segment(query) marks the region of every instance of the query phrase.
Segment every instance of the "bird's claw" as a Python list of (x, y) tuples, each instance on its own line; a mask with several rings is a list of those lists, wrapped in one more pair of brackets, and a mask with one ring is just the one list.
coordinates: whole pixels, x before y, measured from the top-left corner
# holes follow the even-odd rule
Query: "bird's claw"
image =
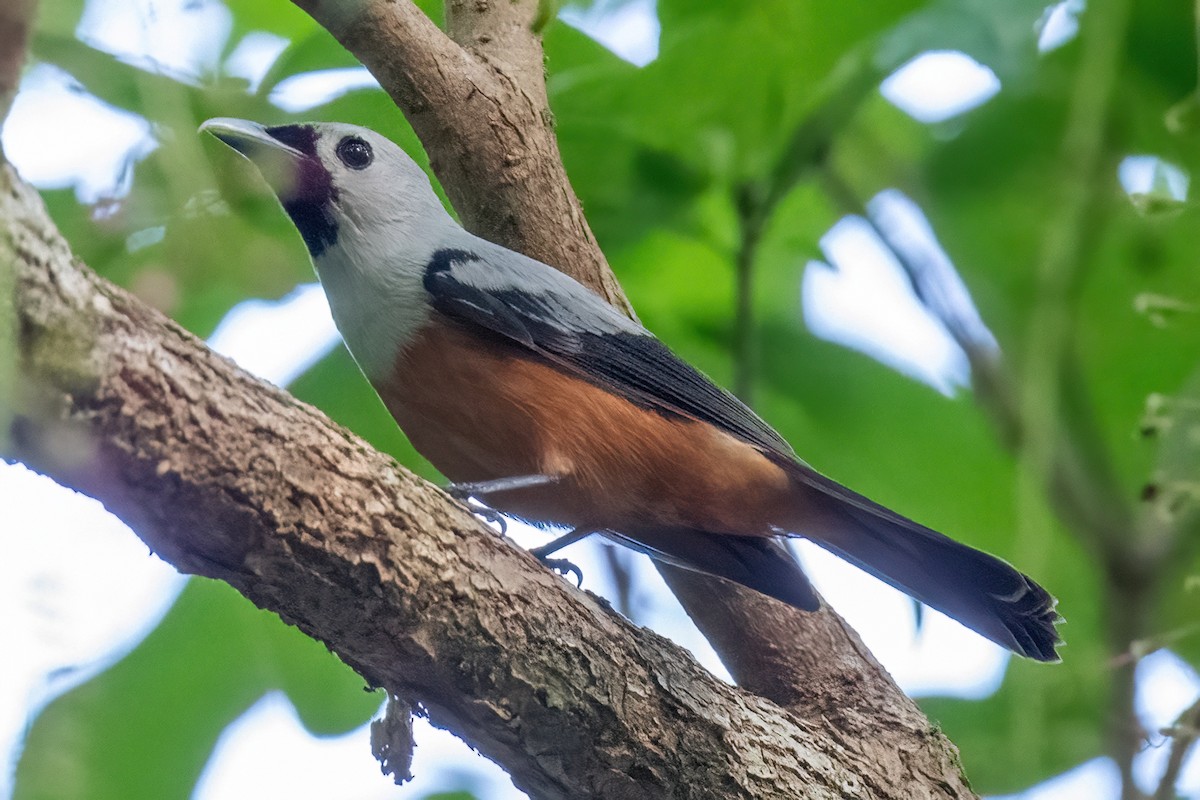
[(583, 576), (580, 568), (570, 561), (566, 559), (545, 557), (538, 557), (543, 565), (565, 577), (573, 574), (578, 588), (582, 587)]
[(502, 536), (507, 534), (507, 522), (501, 512), (489, 507), (481, 505), (476, 505), (468, 502), (467, 505), (471, 513), (486, 522), (498, 524), (500, 532)]

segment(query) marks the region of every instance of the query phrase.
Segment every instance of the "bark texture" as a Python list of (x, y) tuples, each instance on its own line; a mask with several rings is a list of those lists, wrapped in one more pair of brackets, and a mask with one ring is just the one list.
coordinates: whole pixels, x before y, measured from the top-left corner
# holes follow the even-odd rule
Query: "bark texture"
[[(541, 41), (529, 27), (538, 7), (536, 1), (447, 0), (447, 33), (438, 28), (408, 0), (386, 3), (364, 0), (348, 4), (327, 0), (295, 0), (369, 68), (411, 123), (430, 156), (432, 166), (466, 227), (476, 234), (555, 266), (633, 314), (593, 237), (562, 166), (546, 96)], [(789, 708), (804, 720), (877, 756), (886, 751), (897, 769), (878, 772), (881, 794), (913, 792), (917, 776), (937, 776), (948, 796), (971, 797), (952, 744), (932, 731), (928, 720), (900, 690), (839, 616), (827, 607), (815, 614), (804, 614), (741, 587), (669, 565), (657, 567), (739, 685)]]
[(37, 194), (5, 166), (0, 178), (0, 269), (11, 286), (21, 391), (7, 420), (9, 440), (4, 453), (103, 501), (161, 555), (185, 571), (225, 580), (254, 601), (327, 644), (371, 683), (424, 704), (434, 722), (450, 728), (510, 771), (516, 784), (538, 798), (767, 798), (952, 797), (957, 774), (911, 775), (906, 786), (889, 790), (892, 753), (849, 747), (762, 698), (718, 682), (669, 641), (628, 623), (601, 601), (574, 589), (431, 487), (285, 392), (250, 377), (164, 317), (77, 264), (47, 218)]
[[(426, 705), (433, 717), (503, 765), (534, 797), (972, 797), (952, 747), (897, 688), (835, 614), (803, 615), (734, 585), (667, 568), (668, 580), (742, 686), (789, 709), (718, 683), (668, 642), (626, 624), (602, 603), (576, 592), (478, 524), (452, 502), (287, 394), (249, 378), (163, 318), (74, 264), (31, 191), (6, 171), (0, 194), (0, 391), (0, 424), (0, 451), (100, 499), (181, 570), (226, 580), (253, 600), (323, 641), (374, 684)], [(632, 314), (580, 211), (559, 156), (545, 93), (540, 40), (530, 28), (537, 3), (449, 0), (447, 36), (407, 0), (297, 0), (370, 68), (414, 125), (464, 223), (476, 233), (559, 266)]]

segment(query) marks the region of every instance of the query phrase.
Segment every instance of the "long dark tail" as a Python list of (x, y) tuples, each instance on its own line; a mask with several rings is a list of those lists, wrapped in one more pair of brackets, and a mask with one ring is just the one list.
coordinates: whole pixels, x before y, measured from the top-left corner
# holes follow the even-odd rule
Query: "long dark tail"
[(794, 472), (797, 482), (799, 522), (789, 533), (801, 535), (997, 643), (1027, 657), (1042, 661), (1057, 661), (1056, 645), (1062, 642), (1054, 625), (1062, 618), (1055, 612), (1056, 600), (1037, 583), (1002, 560), (958, 542), (903, 517), (841, 486), (798, 463)]

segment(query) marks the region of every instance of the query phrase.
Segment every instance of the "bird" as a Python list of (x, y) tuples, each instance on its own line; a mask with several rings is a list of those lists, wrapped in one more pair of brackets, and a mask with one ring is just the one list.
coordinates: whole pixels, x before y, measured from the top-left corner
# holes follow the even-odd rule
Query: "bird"
[(596, 533), (665, 562), (732, 581), (807, 612), (820, 608), (820, 598), (785, 543), (788, 537), (806, 538), (1015, 653), (1044, 662), (1058, 661), (1057, 601), (1039, 584), (1001, 559), (975, 549), (900, 515), (818, 472), (749, 407), (676, 355), (652, 333), (578, 281), (544, 263), (471, 234), (449, 215), (421, 167), (396, 144), (374, 131), (342, 122), (292, 123), (268, 127), (248, 120), (215, 117), (200, 126), (255, 165), (300, 233), (348, 350), (412, 445), (464, 495), (469, 494), (501, 514), (570, 531), (534, 553), (546, 561), (558, 547)]

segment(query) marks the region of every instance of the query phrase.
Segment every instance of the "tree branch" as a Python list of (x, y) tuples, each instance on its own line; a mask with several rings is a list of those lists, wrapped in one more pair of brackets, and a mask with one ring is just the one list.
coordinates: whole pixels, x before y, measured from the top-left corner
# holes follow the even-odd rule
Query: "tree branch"
[(1171, 800), (1176, 797), (1176, 786), (1184, 763), (1200, 735), (1200, 697), (1193, 704), (1180, 714), (1175, 723), (1167, 732), (1173, 739), (1168, 761), (1154, 796), (1154, 800)]
[(884, 758), (872, 775), (871, 794), (877, 797), (976, 797), (963, 775), (956, 749), (902, 692), (857, 636), (836, 613), (826, 607), (815, 613), (800, 613), (768, 598), (725, 583), (708, 585), (694, 578), (695, 573), (662, 564), (658, 569), (718, 654), (738, 685), (784, 706), (861, 759)]
[(31, 32), (36, 9), (36, 0), (8, 0), (0, 6), (0, 128), (19, 87), (28, 42)]
[[(875, 791), (895, 753), (860, 751), (819, 733), (770, 702), (717, 681), (670, 641), (631, 625), (595, 598), (573, 589), (442, 494), (286, 393), (250, 377), (153, 310), (76, 264), (46, 217), (37, 194), (5, 167), (0, 179), (0, 217), (6, 225), (0, 267), (15, 287), (22, 392), (10, 422), (11, 443), (4, 453), (103, 501), (156, 551), (183, 571), (219, 579), (324, 643), (373, 685), (424, 704), (434, 722), (451, 729), (508, 770), (518, 786), (537, 797), (909, 798), (915, 785), (884, 794)], [(927, 778), (917, 785), (931, 797), (962, 796)]]
[[(832, 612), (803, 615), (739, 587), (677, 570), (670, 582), (743, 685), (778, 696), (813, 722), (797, 722), (776, 707), (720, 685), (657, 636), (636, 632), (592, 601), (585, 600), (473, 523), (460, 509), (297, 402), (238, 373), (179, 330), (84, 271), (75, 270), (27, 191), (19, 186), (7, 210), (16, 219), (14, 259), (0, 259), (0, 277), (13, 264), (22, 366), (30, 380), (14, 421), (15, 444), (5, 451), (101, 499), (178, 567), (222, 579), (331, 646), (371, 682), (425, 703), (434, 717), (509, 769), (517, 783), (537, 796), (971, 797), (952, 745), (936, 732)], [(555, 264), (628, 309), (592, 237), (562, 168), (545, 101), (540, 42), (528, 30), (530, 2), (489, 12), (489, 2), (449, 8), (451, 40), (406, 0), (391, 3), (296, 0), (368, 66), (408, 116), (465, 223), (477, 233)]]
[[(423, 141), (435, 172), (468, 230), (558, 267), (632, 315), (632, 311), (584, 219), (561, 162), (545, 92), (540, 39), (529, 29), (538, 3), (528, 0), (504, 4), (452, 0), (447, 5), (449, 36), (438, 29), (408, 0), (388, 3), (366, 0), (343, 5), (329, 0), (293, 0), (337, 37), (380, 81)], [(951, 796), (972, 797), (951, 746), (871, 658), (842, 620), (828, 606), (816, 614), (803, 614), (736, 585), (656, 562), (658, 570), (740, 684), (779, 703), (836, 737), (845, 729), (860, 732), (868, 749), (879, 743), (911, 761), (903, 768), (881, 774), (880, 795), (911, 790), (915, 776), (936, 775)], [(781, 173), (771, 184), (773, 203), (826, 143), (828, 136), (877, 82), (878, 68), (862, 57), (849, 59), (830, 79), (808, 123), (798, 130)], [(891, 727), (864, 724), (877, 715), (904, 722)]]
[[(1019, 453), (1018, 506), (1023, 522), (1039, 504), (1035, 498), (1052, 480), (1056, 444), (1063, 431), (1065, 384), (1074, 337), (1075, 299), (1088, 262), (1089, 242), (1095, 239), (1099, 204), (1106, 195), (1102, 175), (1115, 167), (1107, 163), (1110, 114), (1132, 8), (1132, 0), (1108, 0), (1091, 4), (1081, 33), (1080, 50), (1060, 150), (1062, 191), (1056, 217), (1046, 228), (1037, 271), (1037, 289), (1028, 325), (1019, 409), (1027, 433)], [(1128, 653), (1133, 642), (1145, 631), (1153, 603), (1153, 586), (1141, 561), (1141, 536), (1099, 527), (1092, 530), (1105, 572), (1106, 633), (1115, 656)], [(1133, 777), (1133, 761), (1144, 739), (1134, 706), (1136, 659), (1127, 659), (1113, 671), (1107, 744), (1122, 776), (1122, 797), (1129, 800), (1142, 796)]]

